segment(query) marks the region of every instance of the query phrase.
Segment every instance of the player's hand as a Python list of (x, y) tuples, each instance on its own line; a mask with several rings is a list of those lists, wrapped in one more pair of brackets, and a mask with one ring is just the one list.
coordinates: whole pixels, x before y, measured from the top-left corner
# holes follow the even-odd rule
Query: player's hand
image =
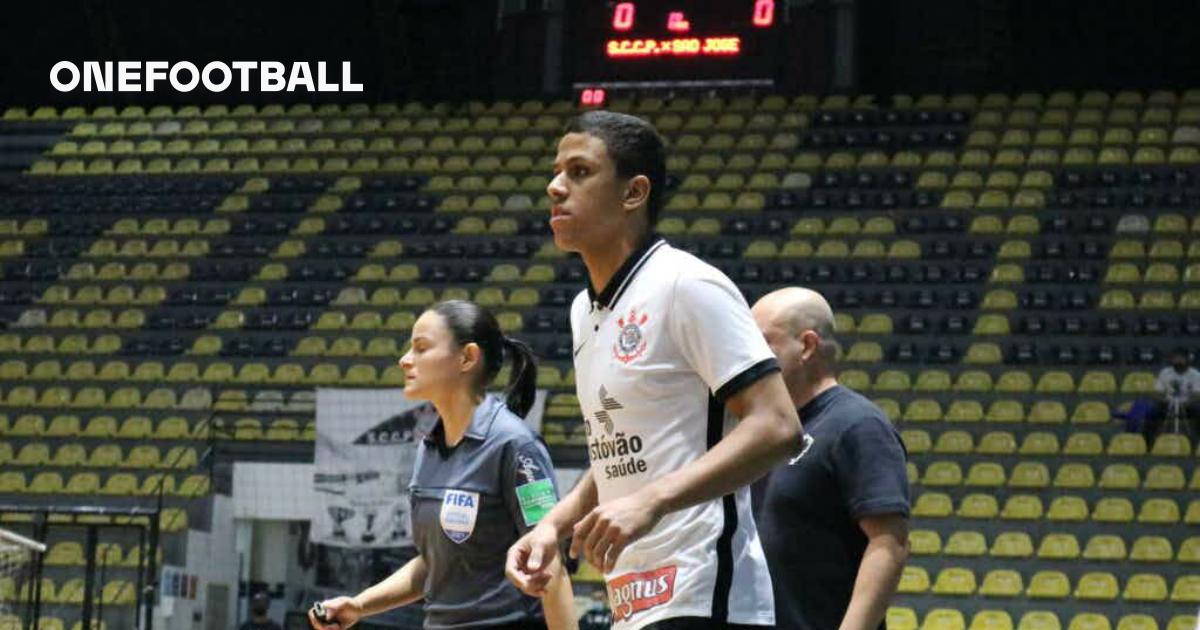
[(312, 609), (308, 610), (308, 616), (311, 626), (316, 630), (346, 630), (355, 624), (364, 615), (361, 606), (353, 598), (342, 596), (322, 602), (329, 623), (324, 623), (317, 619)]
[(570, 549), (571, 557), (576, 558), (582, 553), (587, 561), (605, 573), (612, 571), (620, 554), (627, 545), (641, 538), (662, 518), (656, 503), (649, 495), (639, 492), (599, 505), (575, 525), (572, 544)]
[(546, 594), (546, 589), (551, 579), (561, 567), (561, 563), (558, 552), (558, 537), (553, 527), (540, 523), (510, 547), (506, 558), (505, 571), (507, 578), (520, 590), (530, 596), (541, 597)]

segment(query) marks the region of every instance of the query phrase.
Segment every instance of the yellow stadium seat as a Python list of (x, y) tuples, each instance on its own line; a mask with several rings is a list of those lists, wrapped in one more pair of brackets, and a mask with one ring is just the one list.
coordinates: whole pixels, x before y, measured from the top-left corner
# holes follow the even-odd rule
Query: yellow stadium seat
[(942, 551), (943, 555), (956, 556), (981, 556), (985, 554), (987, 550), (987, 546), (982, 533), (973, 531), (955, 531), (948, 539), (945, 546)]
[(1129, 614), (1122, 617), (1117, 624), (1117, 630), (1159, 630), (1158, 624), (1154, 617), (1144, 614)]
[[(1106, 572), (1089, 572), (1082, 575), (1077, 582), (1073, 596), (1077, 599), (1086, 600), (1110, 601), (1117, 598), (1119, 591), (1116, 575)], [(1083, 557), (1088, 558), (1086, 550)]]
[[(1001, 610), (994, 610), (989, 609), (976, 612), (972, 619), (971, 624), (967, 630), (1013, 630), (1014, 627), (1012, 619), (1008, 612)], [(1018, 596), (1023, 589), (1023, 585), (1018, 590)], [(986, 575), (984, 585), (988, 584)], [(983, 588), (981, 588), (981, 594), (985, 594)], [(1015, 576), (1020, 579), (1019, 573)]]
[(1091, 432), (1074, 432), (1069, 435), (1063, 450), (1063, 455), (1076, 456), (1097, 456), (1102, 454), (1103, 448), (1101, 438), (1098, 434)]
[(943, 493), (937, 492), (924, 492), (917, 496), (913, 509), (913, 515), (918, 517), (933, 518), (941, 518), (950, 516), (953, 512), (953, 504), (949, 496)]
[(1139, 486), (1141, 481), (1140, 476), (1136, 468), (1128, 464), (1110, 464), (1104, 468), (1101, 474), (1098, 486), (1103, 489), (1107, 489), (1130, 490), (1135, 489)]
[(957, 462), (943, 461), (934, 461), (926, 469), (922, 479), (923, 484), (931, 487), (952, 486), (960, 485), (962, 482), (962, 472)]
[(1015, 437), (1011, 432), (1003, 431), (991, 431), (982, 435), (976, 449), (975, 453), (985, 455), (1009, 455), (1015, 453), (1017, 449)]
[(940, 405), (937, 401), (928, 399), (918, 399), (909, 403), (905, 410), (903, 420), (910, 422), (936, 422), (942, 419), (942, 410)]
[(995, 387), (995, 391), (1003, 393), (1023, 393), (1031, 391), (1033, 387), (1032, 377), (1027, 372), (1016, 370), (1005, 371), (997, 380)]
[(1058, 488), (1079, 489), (1092, 488), (1095, 484), (1095, 479), (1093, 470), (1089, 465), (1081, 463), (1067, 463), (1060, 466), (1056, 472), (1054, 477), (1053, 486)]
[(961, 500), (959, 508), (956, 513), (960, 518), (977, 519), (994, 519), (999, 513), (999, 507), (995, 496), (988, 494), (971, 493), (967, 495)]
[(1062, 630), (1062, 627), (1057, 616), (1054, 612), (1046, 611), (1030, 611), (1023, 614), (1017, 626), (1017, 630)]
[(1120, 536), (1105, 534), (1100, 534), (1091, 537), (1087, 542), (1083, 554), (1084, 560), (1103, 561), (1124, 561), (1127, 555), (1127, 549), (1124, 541)]
[(1007, 485), (1014, 488), (1047, 488), (1050, 484), (1050, 472), (1044, 463), (1032, 461), (1024, 461), (1017, 463), (1013, 468)]
[(1010, 532), (1001, 533), (994, 538), (989, 553), (990, 557), (1009, 558), (1028, 558), (1033, 556), (1034, 552), (1032, 540), (1026, 532)]
[[(996, 569), (988, 572), (984, 577), (978, 594), (988, 597), (1018, 597), (1025, 590), (1023, 581), (1019, 573), (1010, 569)], [(1008, 626), (1011, 627), (1011, 619)]]
[(1111, 415), (1109, 407), (1105, 402), (1092, 400), (1080, 402), (1075, 408), (1072, 414), (1071, 422), (1075, 424), (1104, 424), (1110, 421)]
[(947, 422), (980, 422), (983, 418), (983, 410), (980, 402), (973, 400), (956, 400), (952, 401), (943, 418)]
[(1070, 373), (1065, 371), (1048, 371), (1039, 378), (1036, 386), (1035, 391), (1039, 393), (1056, 394), (1070, 394), (1075, 392), (1075, 384), (1074, 379)]
[(1065, 422), (1067, 418), (1067, 413), (1065, 408), (1061, 402), (1055, 401), (1040, 400), (1036, 402), (1031, 406), (1027, 420), (1032, 423), (1049, 424), (1056, 424)]
[(1134, 513), (1133, 506), (1129, 499), (1121, 497), (1104, 497), (1097, 501), (1092, 513), (1091, 519), (1098, 522), (1117, 523), (1133, 522)]
[[(935, 608), (927, 611), (920, 627), (920, 630), (966, 630), (965, 620), (962, 612), (956, 609), (944, 608)], [(972, 577), (972, 587), (973, 585), (973, 575)]]
[(1058, 439), (1054, 433), (1037, 431), (1026, 434), (1019, 451), (1021, 455), (1029, 456), (1044, 455), (1058, 455), (1060, 446)]
[[(1070, 596), (1070, 583), (1066, 574), (1060, 571), (1046, 570), (1035, 573), (1031, 578), (1026, 593), (1027, 597), (1035, 599), (1065, 599)], [(1021, 624), (1024, 625), (1024, 619)]]
[(1172, 464), (1156, 464), (1147, 471), (1144, 488), (1150, 490), (1184, 490), (1186, 483), (1183, 470), (1179, 466)]
[(915, 454), (927, 452), (931, 449), (931, 442), (929, 434), (922, 430), (904, 429), (901, 433), (901, 438), (907, 452), (911, 454)]
[(1041, 501), (1037, 496), (1031, 495), (1018, 494), (1010, 496), (1006, 501), (1003, 509), (1000, 513), (1001, 518), (1008, 520), (1035, 520), (1040, 519), (1043, 513), (1043, 506)]
[(1145, 439), (1141, 434), (1131, 433), (1121, 433), (1113, 436), (1110, 440), (1107, 450), (1108, 455), (1116, 457), (1137, 457), (1144, 456), (1147, 451)]
[(963, 483), (967, 486), (988, 487), (999, 487), (1004, 485), (1005, 481), (1005, 473), (1004, 469), (1000, 464), (993, 462), (978, 462), (971, 465), (968, 471), (966, 478)]
[(974, 574), (970, 569), (959, 567), (949, 567), (939, 571), (930, 592), (936, 595), (965, 596), (973, 594), (976, 589), (976, 579)]
[(1174, 555), (1170, 540), (1161, 536), (1140, 536), (1134, 542), (1130, 552), (1129, 559), (1136, 562), (1161, 563), (1170, 562)]
[(1160, 525), (1168, 525), (1178, 523), (1179, 519), (1179, 508), (1173, 499), (1159, 498), (1150, 498), (1143, 502), (1138, 513), (1137, 522)]
[(1183, 575), (1176, 578), (1171, 591), (1170, 597), (1170, 601), (1174, 603), (1196, 604), (1200, 602), (1200, 575)]
[(1083, 612), (1073, 616), (1068, 626), (1068, 630), (1111, 630), (1111, 625), (1108, 619), (1105, 615), (1097, 613)]
[(912, 530), (909, 535), (910, 552), (914, 555), (924, 556), (938, 554), (942, 548), (942, 542), (940, 536), (936, 531), (928, 530)]
[(1037, 552), (1038, 558), (1049, 560), (1075, 560), (1080, 556), (1081, 552), (1078, 541), (1073, 534), (1065, 533), (1052, 533), (1046, 535), (1040, 542)]
[(1179, 434), (1160, 434), (1155, 441), (1151, 454), (1152, 456), (1161, 457), (1187, 457), (1191, 456), (1193, 452), (1191, 444), (1187, 436)]
[(887, 611), (885, 621), (885, 625), (891, 630), (918, 630), (918, 621), (916, 612), (911, 608), (900, 606), (890, 606)]
[(928, 575), (925, 569), (917, 566), (908, 565), (904, 567), (898, 586), (897, 591), (903, 594), (913, 594), (924, 593), (928, 591), (930, 587), (930, 583)]

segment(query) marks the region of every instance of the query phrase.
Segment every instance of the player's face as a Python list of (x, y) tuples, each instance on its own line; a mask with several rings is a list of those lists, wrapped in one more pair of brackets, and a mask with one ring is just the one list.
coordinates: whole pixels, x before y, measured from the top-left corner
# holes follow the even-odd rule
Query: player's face
[(556, 245), (564, 251), (585, 253), (612, 244), (621, 232), (626, 216), (622, 203), (624, 182), (618, 175), (603, 140), (588, 133), (568, 133), (560, 140), (554, 164), (554, 175), (546, 190), (552, 202), (550, 224)]
[(404, 393), (406, 397), (419, 400), (432, 400), (440, 398), (460, 385), (463, 374), (463, 350), (454, 340), (442, 316), (434, 311), (425, 311), (414, 324), (410, 350), (400, 359), (399, 364), (405, 375)]

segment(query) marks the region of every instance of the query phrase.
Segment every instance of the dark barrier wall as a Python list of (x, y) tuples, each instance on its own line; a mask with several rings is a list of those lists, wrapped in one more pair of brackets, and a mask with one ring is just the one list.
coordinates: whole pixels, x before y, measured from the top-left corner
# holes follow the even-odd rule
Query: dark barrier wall
[(880, 93), (958, 91), (1088, 89), (1142, 89), (1195, 87), (1200, 73), (1200, 41), (1195, 30), (1200, 21), (1200, 4), (1190, 0), (1099, 0), (1088, 2), (1061, 0), (860, 0), (859, 21), (860, 78), (863, 89)]

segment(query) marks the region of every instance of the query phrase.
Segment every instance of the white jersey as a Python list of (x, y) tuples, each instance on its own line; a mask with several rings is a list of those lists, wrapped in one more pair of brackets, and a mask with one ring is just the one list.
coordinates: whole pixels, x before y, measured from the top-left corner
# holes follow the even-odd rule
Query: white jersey
[[(725, 399), (779, 368), (737, 287), (720, 270), (655, 238), (630, 256), (599, 296), (590, 287), (575, 298), (571, 311), (577, 393), (588, 437), (589, 456), (600, 503), (629, 495), (695, 460), (716, 444), (737, 420), (725, 414)], [(741, 624), (774, 625), (774, 607), (770, 577), (751, 512), (749, 489), (667, 515), (645, 537), (627, 546), (606, 578), (615, 629), (632, 630), (667, 618), (693, 616)]]

